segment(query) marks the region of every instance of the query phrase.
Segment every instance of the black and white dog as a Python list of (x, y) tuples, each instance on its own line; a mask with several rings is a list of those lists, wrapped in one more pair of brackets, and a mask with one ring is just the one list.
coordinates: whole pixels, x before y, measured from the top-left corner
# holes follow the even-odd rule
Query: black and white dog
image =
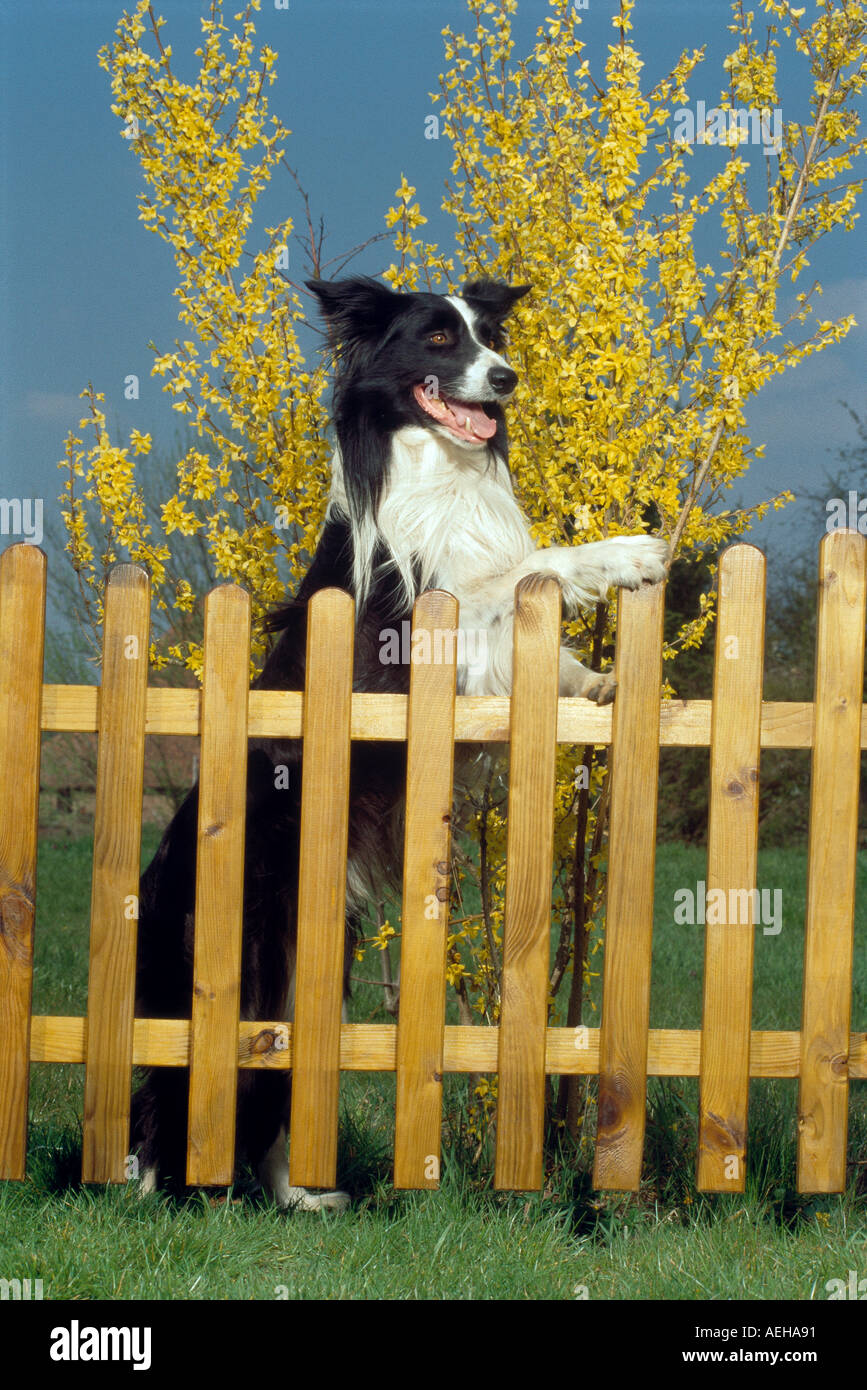
[[(514, 587), (526, 574), (556, 575), (567, 613), (603, 599), (611, 585), (634, 587), (663, 579), (668, 546), (660, 539), (638, 535), (537, 551), (511, 486), (503, 407), (519, 378), (504, 358), (504, 320), (528, 287), (475, 279), (457, 295), (394, 292), (373, 279), (358, 277), (336, 282), (308, 282), (320, 303), (336, 359), (333, 413), (336, 435), (331, 494), (321, 539), (296, 597), (271, 618), (280, 635), (257, 684), (264, 688), (303, 689), (307, 602), (322, 587), (336, 586), (351, 592), (356, 602), (355, 688), (363, 691), (408, 691), (409, 666), (383, 658), (383, 633), (410, 619), (414, 599), (424, 588), (443, 587), (459, 599), (461, 632), (485, 633), (481, 659), (462, 662), (458, 642), (458, 690), (466, 695), (510, 693)], [(294, 981), (301, 754), (299, 741), (250, 741), (241, 1007), (244, 1019), (271, 1020), (291, 1015)], [(194, 788), (169, 827), (141, 885), (137, 1014), (144, 1017), (190, 1017), (191, 1003), (197, 792)], [(384, 883), (400, 884), (402, 800), (406, 750), (399, 744), (356, 743), (352, 754), (347, 886), (347, 967), (361, 911), (380, 897)], [(290, 1080), (285, 1072), (241, 1071), (238, 1092), (238, 1150), (257, 1167), (264, 1186), (282, 1206), (342, 1206), (344, 1194), (313, 1194), (289, 1186), (286, 1150)], [(154, 1068), (133, 1100), (133, 1148), (139, 1151), (144, 1191), (167, 1179), (183, 1184), (188, 1083), (186, 1070)], [(613, 681), (585, 668), (565, 646), (560, 657), (560, 694), (612, 700)], [(274, 773), (278, 765), (290, 768), (289, 789)]]

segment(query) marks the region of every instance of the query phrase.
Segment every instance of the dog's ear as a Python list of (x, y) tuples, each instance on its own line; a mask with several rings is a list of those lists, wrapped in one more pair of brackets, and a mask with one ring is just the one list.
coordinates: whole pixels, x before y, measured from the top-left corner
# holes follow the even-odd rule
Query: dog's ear
[(517, 301), (530, 291), (531, 285), (510, 286), (505, 283), (491, 279), (482, 278), (466, 282), (461, 292), (461, 297), (475, 309), (498, 321), (505, 319)]
[(327, 326), (329, 343), (333, 348), (340, 344), (345, 352), (366, 341), (380, 339), (396, 315), (405, 305), (405, 297), (370, 277), (357, 276), (335, 281), (312, 279), (305, 282), (307, 286), (317, 297)]

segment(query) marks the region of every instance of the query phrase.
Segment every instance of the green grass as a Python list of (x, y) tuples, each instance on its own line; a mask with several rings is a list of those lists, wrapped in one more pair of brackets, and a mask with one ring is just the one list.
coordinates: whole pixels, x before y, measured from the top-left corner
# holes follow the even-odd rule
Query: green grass
[[(744, 1196), (706, 1197), (694, 1191), (697, 1083), (688, 1079), (653, 1079), (649, 1082), (645, 1178), (641, 1194), (613, 1198), (590, 1190), (587, 1152), (550, 1153), (543, 1195), (492, 1193), (489, 1168), (472, 1162), (458, 1143), (446, 1148), (441, 1189), (435, 1193), (396, 1193), (390, 1184), (394, 1076), (350, 1073), (342, 1080), (340, 1174), (354, 1201), (349, 1215), (280, 1214), (248, 1184), (237, 1187), (228, 1201), (200, 1191), (185, 1199), (137, 1198), (134, 1187), (83, 1189), (78, 1181), (83, 1067), (33, 1066), (28, 1181), (0, 1184), (0, 1277), (43, 1279), (45, 1298), (199, 1299), (350, 1298), (574, 1299), (583, 1292), (596, 1299), (823, 1299), (827, 1280), (867, 1271), (867, 1086), (852, 1085), (849, 1148), (852, 1178), (842, 1197), (800, 1198), (794, 1191), (796, 1083), (776, 1080), (751, 1083), (748, 1187)], [(41, 845), (33, 1012), (81, 1014), (86, 1000), (90, 842)], [(668, 845), (659, 852), (651, 1018), (653, 1027), (698, 1027), (701, 1018), (702, 930), (673, 924), (674, 892), (704, 879), (704, 855), (698, 850)], [(767, 850), (760, 855), (760, 885), (783, 890), (783, 927), (777, 936), (756, 935), (754, 1025), (766, 1029), (799, 1027), (805, 868), (797, 850)], [(867, 1020), (866, 857), (860, 861), (853, 1026), (863, 1029)], [(353, 1017), (381, 1020), (381, 990), (361, 984), (355, 994)], [(447, 1077), (447, 1107), (460, 1108), (467, 1083)], [(155, 833), (148, 831), (142, 857), (154, 849)]]
[(382, 1186), (345, 1217), (311, 1214), (288, 1218), (252, 1202), (214, 1204), (203, 1194), (178, 1205), (158, 1198), (137, 1199), (129, 1188), (48, 1194), (8, 1183), (0, 1191), (0, 1267), (12, 1277), (43, 1279), (45, 1298), (205, 1299), (342, 1298), (575, 1299), (582, 1284), (591, 1299), (825, 1298), (825, 1281), (867, 1266), (865, 1224), (845, 1202), (830, 1203), (792, 1226), (774, 1208), (732, 1198), (701, 1201), (689, 1211), (632, 1209), (624, 1202), (603, 1212), (592, 1231), (580, 1230), (581, 1209), (568, 1202), (480, 1193), (448, 1171), (440, 1192), (396, 1195)]

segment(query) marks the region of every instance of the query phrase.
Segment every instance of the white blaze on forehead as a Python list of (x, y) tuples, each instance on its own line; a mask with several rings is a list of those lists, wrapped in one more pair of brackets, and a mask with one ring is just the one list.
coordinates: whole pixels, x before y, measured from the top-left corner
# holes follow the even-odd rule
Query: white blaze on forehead
[(467, 302), (460, 297), (450, 295), (445, 298), (458, 312), (466, 324), (471, 337), (480, 350), (473, 362), (468, 366), (458, 391), (459, 398), (470, 400), (487, 400), (498, 399), (497, 393), (493, 389), (487, 379), (487, 374), (493, 366), (509, 367), (504, 357), (485, 346), (478, 335), (477, 316)]
[(480, 346), (484, 346), (481, 342), (476, 329), (476, 315), (465, 300), (458, 296), (451, 296), (446, 296), (447, 301), (456, 309), (464, 320), (468, 328), (471, 335)]

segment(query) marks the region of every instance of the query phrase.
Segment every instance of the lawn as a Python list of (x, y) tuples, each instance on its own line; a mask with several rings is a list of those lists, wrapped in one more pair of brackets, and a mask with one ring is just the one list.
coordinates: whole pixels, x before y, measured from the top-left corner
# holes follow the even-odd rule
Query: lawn
[[(0, 1278), (43, 1279), (44, 1298), (199, 1299), (361, 1298), (566, 1299), (827, 1299), (827, 1280), (867, 1274), (867, 1086), (852, 1084), (850, 1134), (851, 1182), (842, 1197), (802, 1198), (794, 1190), (796, 1084), (788, 1081), (752, 1082), (747, 1190), (743, 1196), (705, 1197), (694, 1190), (697, 1082), (653, 1079), (649, 1086), (645, 1179), (641, 1194), (616, 1197), (591, 1192), (588, 1175), (590, 1151), (551, 1154), (543, 1194), (494, 1194), (489, 1170), (456, 1142), (446, 1147), (441, 1191), (397, 1194), (390, 1182), (394, 1077), (367, 1073), (343, 1077), (340, 1176), (354, 1198), (347, 1216), (278, 1214), (246, 1183), (227, 1199), (200, 1191), (186, 1200), (137, 1197), (134, 1187), (82, 1189), (78, 1181), (83, 1067), (43, 1065), (32, 1068), (29, 1175), (27, 1182), (0, 1184)], [(40, 845), (34, 1013), (79, 1014), (86, 1000), (90, 841)], [(702, 928), (673, 923), (674, 892), (705, 878), (702, 851), (665, 845), (658, 856), (651, 1024), (655, 1027), (697, 1027), (701, 1019)], [(798, 850), (767, 850), (760, 854), (759, 886), (782, 891), (782, 925), (775, 935), (757, 931), (753, 1025), (764, 1029), (799, 1027), (805, 866)], [(853, 1027), (867, 1027), (867, 855), (860, 860)], [(356, 989), (353, 1018), (384, 1021), (379, 990), (363, 984)], [(459, 1117), (467, 1082), (447, 1077), (446, 1108)], [(154, 832), (147, 831), (143, 856), (154, 848)]]

